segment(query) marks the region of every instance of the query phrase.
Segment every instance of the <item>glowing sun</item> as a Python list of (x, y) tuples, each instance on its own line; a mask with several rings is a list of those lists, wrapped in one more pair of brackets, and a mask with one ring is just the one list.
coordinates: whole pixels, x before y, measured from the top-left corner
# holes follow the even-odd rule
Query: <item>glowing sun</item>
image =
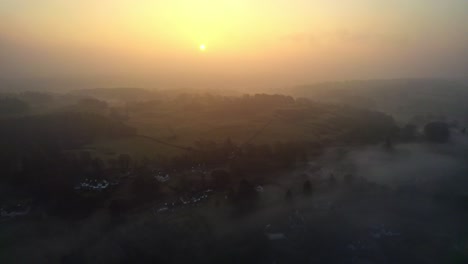
[(199, 48), (201, 51), (205, 51), (206, 49), (206, 48), (205, 44), (201, 44)]

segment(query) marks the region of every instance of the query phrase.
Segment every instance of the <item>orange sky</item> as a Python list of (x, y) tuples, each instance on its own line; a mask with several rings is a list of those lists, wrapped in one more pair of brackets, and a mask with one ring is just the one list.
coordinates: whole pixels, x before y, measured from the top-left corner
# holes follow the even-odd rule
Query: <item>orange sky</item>
[[(246, 0), (198, 1), (180, 0), (160, 1), (138, 0), (65, 1), (53, 0), (0, 0), (0, 78), (92, 78), (125, 85), (156, 83), (167, 85), (249, 84), (286, 85), (326, 80), (414, 77), (465, 77), (468, 70), (468, 0), (395, 0), (391, 1), (375, 0), (340, 1), (336, 0), (274, 0), (268, 1)], [(198, 47), (203, 44), (207, 47), (203, 53)]]

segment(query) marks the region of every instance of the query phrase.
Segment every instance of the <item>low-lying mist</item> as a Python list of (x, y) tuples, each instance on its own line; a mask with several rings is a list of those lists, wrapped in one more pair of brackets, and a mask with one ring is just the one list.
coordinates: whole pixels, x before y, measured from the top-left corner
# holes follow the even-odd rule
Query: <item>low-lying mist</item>
[(356, 175), (377, 183), (386, 185), (397, 188), (408, 187), (410, 186), (416, 190), (420, 191), (441, 192), (448, 192), (462, 194), (467, 192), (463, 187), (463, 183), (467, 183), (468, 165), (466, 161), (466, 153), (468, 153), (468, 141), (467, 136), (459, 133), (452, 133), (452, 140), (447, 144), (436, 144), (420, 143), (400, 144), (395, 146), (390, 150), (386, 150), (382, 147), (369, 147), (353, 150), (349, 152), (344, 160), (345, 163), (350, 164), (354, 167)]

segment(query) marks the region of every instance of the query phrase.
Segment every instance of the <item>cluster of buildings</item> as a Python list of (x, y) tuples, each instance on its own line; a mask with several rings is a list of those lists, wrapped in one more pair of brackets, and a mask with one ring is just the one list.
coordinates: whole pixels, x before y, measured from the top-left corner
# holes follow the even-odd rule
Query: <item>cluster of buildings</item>
[(111, 185), (111, 183), (104, 179), (103, 180), (93, 179), (85, 179), (84, 181), (76, 185), (74, 189), (77, 191), (102, 191), (108, 189)]

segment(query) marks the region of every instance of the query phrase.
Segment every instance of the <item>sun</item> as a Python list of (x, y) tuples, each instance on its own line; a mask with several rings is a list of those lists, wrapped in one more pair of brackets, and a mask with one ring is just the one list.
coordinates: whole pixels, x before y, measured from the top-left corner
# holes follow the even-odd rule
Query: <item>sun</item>
[(206, 45), (205, 44), (201, 44), (199, 48), (201, 51), (205, 51), (206, 49)]

